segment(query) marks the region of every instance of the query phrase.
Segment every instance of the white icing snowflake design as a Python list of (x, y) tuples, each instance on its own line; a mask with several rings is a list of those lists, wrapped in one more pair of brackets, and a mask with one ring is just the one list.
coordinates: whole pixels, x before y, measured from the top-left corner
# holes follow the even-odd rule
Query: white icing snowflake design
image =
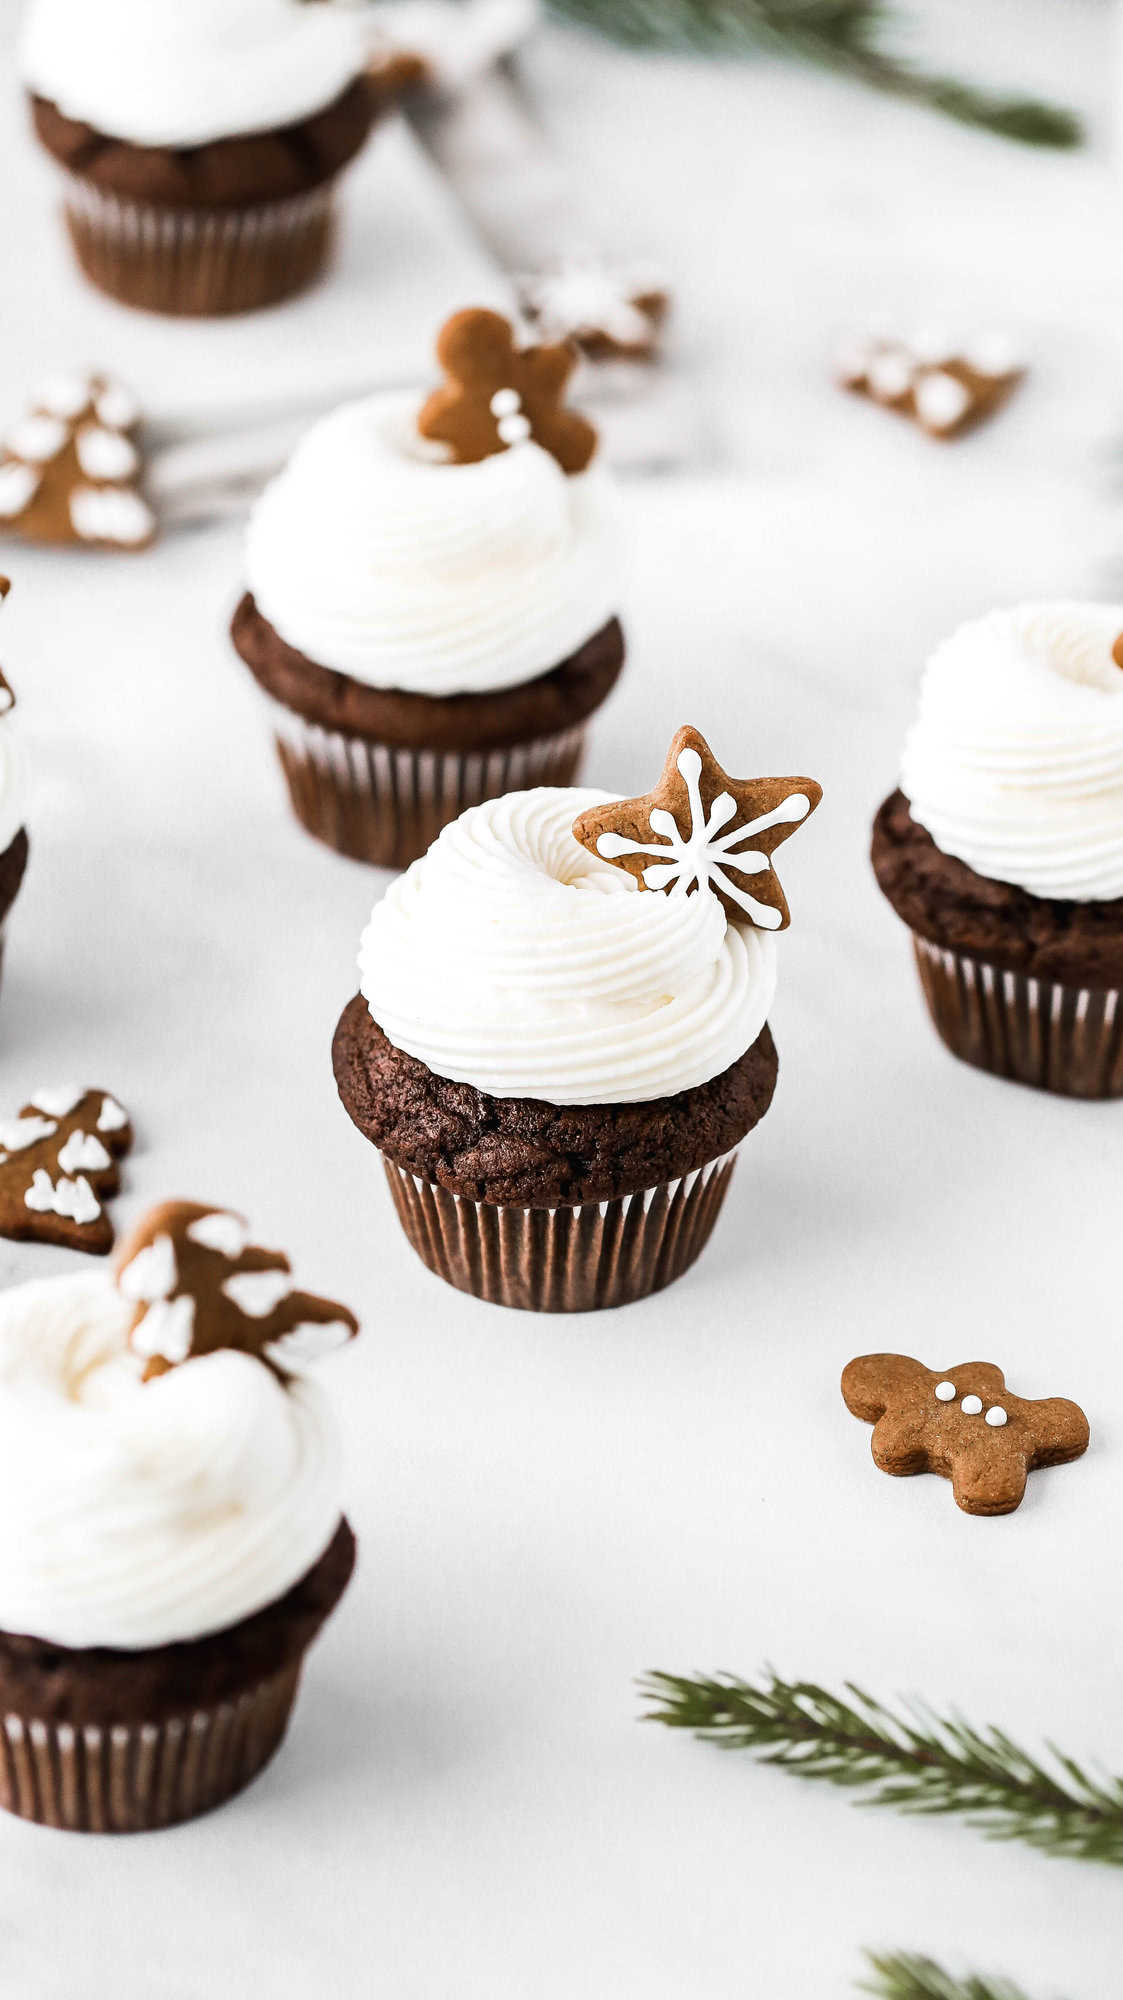
[(608, 861), (627, 855), (648, 854), (659, 858), (641, 871), (646, 888), (685, 894), (695, 887), (710, 888), (730, 898), (758, 928), (780, 929), (784, 922), (783, 910), (757, 900), (733, 881), (730, 872), (746, 876), (766, 874), (772, 869), (769, 855), (751, 843), (774, 825), (797, 825), (811, 810), (811, 801), (805, 793), (795, 792), (773, 809), (723, 834), (719, 832), (737, 812), (737, 802), (727, 790), (716, 795), (707, 815), (701, 798), (700, 781), (702, 762), (698, 750), (685, 746), (675, 761), (686, 786), (690, 813), (690, 831), (684, 835), (671, 812), (658, 807), (650, 813), (650, 827), (659, 844), (646, 844), (607, 830), (597, 838), (597, 851)]

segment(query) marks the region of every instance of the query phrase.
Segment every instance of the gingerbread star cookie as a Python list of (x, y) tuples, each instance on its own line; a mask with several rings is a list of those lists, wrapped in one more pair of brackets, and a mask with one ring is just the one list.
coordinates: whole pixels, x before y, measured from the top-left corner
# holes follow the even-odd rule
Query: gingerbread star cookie
[(358, 1332), (358, 1321), (346, 1306), (293, 1288), (289, 1259), (282, 1253), (253, 1245), (244, 1219), (231, 1211), (199, 1203), (168, 1201), (152, 1209), (132, 1231), (116, 1256), (117, 1289), (134, 1307), (129, 1339), (134, 1351), (146, 1359), (145, 1381), (191, 1359), (228, 1348), (259, 1357), (282, 1374), (345, 1343)]
[(17, 1240), (33, 1240), (103, 1255), (111, 1249), (115, 1235), (103, 1200), (119, 1192), (119, 1159), (132, 1147), (133, 1131), (127, 1114), (113, 1096), (99, 1089), (41, 1089), (16, 1118), (0, 1121), (0, 1235)]
[(422, 436), (448, 445), (455, 463), (474, 463), (531, 439), (552, 454), (567, 474), (579, 473), (589, 464), (596, 446), (597, 432), (584, 417), (564, 406), (563, 393), (578, 356), (568, 343), (517, 347), (511, 323), (501, 315), (485, 309), (465, 309), (450, 317), (437, 339), (437, 357), (449, 380), (428, 397), (416, 420)]
[(843, 1371), (840, 1389), (850, 1413), (874, 1426), (871, 1449), (878, 1468), (897, 1477), (929, 1471), (951, 1480), (956, 1503), (966, 1513), (998, 1516), (1015, 1510), (1022, 1500), (1029, 1471), (1080, 1457), (1089, 1443), (1088, 1419), (1075, 1403), (1062, 1398), (1024, 1399), (1008, 1392), (1001, 1369), (991, 1363), (973, 1362), (938, 1371), (900, 1354), (873, 1354), (852, 1360)]
[(1018, 384), (1025, 373), (1008, 342), (993, 336), (960, 346), (929, 340), (871, 339), (848, 346), (837, 358), (835, 373), (840, 386), (907, 417), (934, 438), (947, 439), (960, 435), (993, 415)]
[(627, 870), (642, 889), (680, 893), (713, 890), (731, 920), (778, 931), (791, 922), (787, 902), (771, 861), (772, 852), (815, 810), (823, 794), (818, 782), (804, 777), (734, 780), (722, 769), (699, 732), (686, 725), (674, 735), (658, 787), (648, 795), (592, 808), (578, 816), (573, 825), (574, 836), (593, 853)]
[(28, 542), (136, 550), (149, 546), (156, 534), (156, 516), (139, 490), (141, 462), (135, 438), (141, 412), (130, 393), (104, 376), (57, 377), (43, 384), (33, 398), (31, 411), (8, 430), (0, 443), (0, 528)]

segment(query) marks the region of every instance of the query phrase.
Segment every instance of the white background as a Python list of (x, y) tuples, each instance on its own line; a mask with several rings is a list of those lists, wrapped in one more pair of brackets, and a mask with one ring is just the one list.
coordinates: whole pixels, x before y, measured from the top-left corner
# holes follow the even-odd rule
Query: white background
[[(119, 1093), (139, 1128), (118, 1223), (168, 1193), (231, 1202), (364, 1317), (364, 1339), (325, 1369), (348, 1431), (350, 1511), (363, 1543), (360, 1575), (311, 1660), (290, 1743), (260, 1783), (208, 1822), (116, 1843), (0, 1825), (0, 1990), (21, 2000), (281, 2000), (319, 1993), (424, 2000), (844, 2000), (866, 1945), (897, 1945), (1017, 1976), (1037, 1999), (1100, 2000), (1118, 1990), (1119, 1880), (1110, 1871), (985, 1844), (960, 1825), (857, 1812), (845, 1798), (640, 1724), (633, 1677), (646, 1668), (759, 1670), (918, 1695), (1123, 1772), (1119, 1238), (1123, 1107), (1056, 1102), (956, 1066), (924, 1019), (904, 935), (868, 875), (867, 822), (892, 779), (924, 653), (959, 618), (1029, 594), (1123, 594), (1116, 456), (1123, 405), (1123, 265), (1110, 157), (1114, 10), (1091, 0), (930, 7), (927, 44), (1002, 81), (1030, 80), (1088, 107), (1096, 144), (1081, 157), (1032, 154), (793, 69), (646, 61), (552, 34), (531, 65), (546, 117), (611, 235), (668, 263), (681, 289), (680, 354), (705, 450), (673, 480), (630, 483), (629, 675), (596, 727), (589, 778), (623, 790), (646, 788), (679, 721), (696, 721), (734, 770), (811, 770), (827, 787), (822, 811), (783, 855), (793, 914), (774, 1019), (782, 1072), (775, 1107), (746, 1149), (717, 1236), (696, 1272), (671, 1292), (615, 1316), (529, 1319), (480, 1306), (431, 1279), (399, 1236), (377, 1162), (334, 1100), (328, 1045), (378, 878), (315, 847), (287, 819), (248, 680), (223, 639), (240, 578), (236, 527), (177, 536), (141, 559), (7, 553), (16, 586), (0, 636), (38, 768), (30, 872), (11, 926), (0, 1021), (0, 1106), (13, 1111), (40, 1082), (72, 1077)], [(350, 185), (351, 226), (334, 286), (305, 304), (230, 328), (161, 325), (89, 299), (69, 277), (12, 90), (0, 133), (5, 207), (0, 389), (9, 416), (42, 366), (93, 360), (132, 378), (156, 411), (420, 357), (446, 308), (495, 292), (495, 280), (403, 135), (376, 146)], [(1089, 1412), (1094, 1443), (1080, 1465), (1035, 1477), (1015, 1517), (969, 1520), (941, 1481), (882, 1479), (836, 1385), (852, 1353), (899, 1347), (937, 1365), (994, 1358), (1022, 1394), (1072, 1394)], [(972, 441), (942, 448), (830, 387), (823, 365), (834, 327), (882, 309), (969, 330), (998, 321), (1025, 341), (1034, 373), (1006, 414)], [(0, 1244), (4, 1282), (75, 1267), (67, 1253)]]

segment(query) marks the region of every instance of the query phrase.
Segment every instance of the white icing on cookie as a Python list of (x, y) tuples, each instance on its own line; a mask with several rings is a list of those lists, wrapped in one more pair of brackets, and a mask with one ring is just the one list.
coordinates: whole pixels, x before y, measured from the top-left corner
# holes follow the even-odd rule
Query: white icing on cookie
[(108, 1095), (103, 1097), (98, 1120), (98, 1130), (105, 1132), (121, 1131), (128, 1123), (128, 1115), (115, 1099)]
[(16, 1119), (0, 1122), (0, 1150), (6, 1155), (22, 1151), (54, 1135), (57, 1130), (57, 1123), (54, 1119), (38, 1117), (33, 1114)]
[(0, 465), (0, 518), (9, 519), (18, 517), (30, 503), (41, 483), (41, 473), (36, 469), (16, 459)]
[(268, 1271), (235, 1273), (222, 1284), (222, 1291), (247, 1317), (266, 1318), (284, 1298), (288, 1297), (293, 1288), (292, 1275), (284, 1271)]
[(139, 455), (130, 440), (116, 431), (91, 424), (83, 427), (77, 434), (75, 442), (79, 466), (88, 478), (109, 481), (123, 480), (132, 477), (139, 467)]
[(983, 1406), (980, 1397), (974, 1394), (968, 1394), (962, 1398), (961, 1409), (966, 1415), (975, 1415), (981, 1413)]
[(56, 457), (66, 444), (68, 437), (67, 425), (54, 415), (33, 413), (14, 424), (4, 436), (5, 447), (18, 458), (36, 465), (44, 463)]
[(987, 1410), (985, 1420), (987, 1424), (993, 1427), (1000, 1427), (1005, 1426), (1008, 1420), (1008, 1415), (1005, 1409), (996, 1405)]
[(61, 1178), (55, 1184), (45, 1169), (39, 1168), (34, 1171), (32, 1182), (24, 1197), (26, 1207), (34, 1212), (52, 1213), (81, 1225), (91, 1224), (101, 1216), (102, 1209), (88, 1181), (83, 1176), (76, 1179)]
[(69, 514), (76, 536), (86, 541), (135, 546), (147, 540), (155, 529), (155, 519), (146, 502), (137, 494), (128, 490), (76, 486), (69, 497)]
[(117, 1285), (123, 1297), (133, 1302), (150, 1305), (154, 1302), (168, 1299), (177, 1286), (178, 1274), (174, 1245), (169, 1235), (161, 1234), (143, 1248), (118, 1274)]
[(55, 1119), (64, 1118), (74, 1111), (85, 1094), (85, 1088), (75, 1088), (71, 1084), (43, 1089), (39, 1089), (32, 1093), (31, 1102), (36, 1109)]
[[(147, 1309), (131, 1335), (131, 1345), (134, 1352), (147, 1359), (160, 1358), (174, 1366), (186, 1360), (190, 1354), (194, 1331), (195, 1303), (193, 1298), (185, 1294), (173, 1299), (161, 1297), (147, 1303)], [(146, 1252), (142, 1252), (133, 1263), (139, 1263)]]
[(65, 1173), (72, 1174), (80, 1170), (92, 1172), (111, 1167), (112, 1161), (110, 1153), (96, 1136), (76, 1130), (70, 1136), (58, 1153), (58, 1164)]
[(242, 1220), (230, 1211), (215, 1211), (189, 1224), (185, 1233), (189, 1239), (232, 1260), (240, 1257), (249, 1240), (249, 1232)]
[(956, 1391), (953, 1383), (946, 1380), (936, 1385), (935, 1392), (936, 1398), (942, 1402), (949, 1402), (955, 1399)]

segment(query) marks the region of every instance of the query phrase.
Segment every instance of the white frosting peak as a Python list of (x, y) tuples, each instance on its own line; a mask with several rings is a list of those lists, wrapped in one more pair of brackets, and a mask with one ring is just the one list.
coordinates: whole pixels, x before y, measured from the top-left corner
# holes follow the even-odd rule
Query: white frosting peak
[(137, 145), (188, 146), (283, 126), (326, 108), (364, 68), (371, 36), (369, 17), (342, 4), (303, 4), (303, 0), (31, 0), (22, 40), (21, 71), (28, 88), (56, 103), (65, 115)]
[(143, 1357), (128, 1348), (130, 1308), (105, 1273), (81, 1275), (33, 1282), (0, 1295), (0, 1627), (67, 1646), (136, 1649), (198, 1638), (239, 1621), (281, 1597), (322, 1555), (340, 1523), (340, 1446), (330, 1406), (316, 1385), (300, 1379), (283, 1383), (262, 1361), (232, 1350), (209, 1354), (142, 1384)]
[(554, 458), (533, 441), (520, 442), (477, 463), (455, 464), (416, 432), (417, 396), (381, 394), (340, 408), (308, 431), (285, 470), (268, 486), (251, 519), (246, 552), (247, 582), (260, 610), (286, 641), (316, 661), (369, 685), (437, 696), (505, 688), (548, 672), (595, 634), (618, 609), (613, 494), (602, 467), (568, 478)]
[(1012, 884), (1040, 897), (1082, 902), (1123, 897), (1123, 671), (1112, 658), (1112, 646), (1123, 630), (1123, 606), (1084, 603), (1029, 604), (995, 613), (960, 628), (933, 654), (924, 674), (918, 717), (906, 741), (900, 780), (915, 819), (942, 849), (985, 876)]
[(499, 1096), (528, 1096), (559, 1104), (644, 1101), (692, 1088), (721, 1073), (753, 1044), (765, 1022), (776, 984), (775, 940), (763, 932), (729, 923), (715, 895), (642, 891), (629, 874), (592, 854), (571, 833), (574, 818), (610, 795), (586, 789), (541, 788), (486, 802), (463, 813), (376, 904), (360, 948), (361, 986), (374, 1018), (393, 1044), (420, 1059), (435, 1073)]

